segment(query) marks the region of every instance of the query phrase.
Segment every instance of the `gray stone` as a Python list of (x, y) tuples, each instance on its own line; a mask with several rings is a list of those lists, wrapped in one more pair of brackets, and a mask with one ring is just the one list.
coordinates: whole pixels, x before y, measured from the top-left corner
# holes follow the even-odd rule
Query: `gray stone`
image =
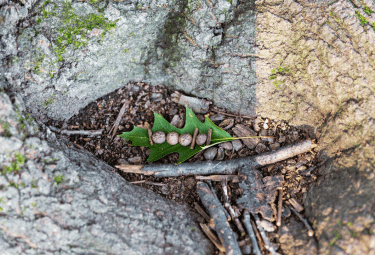
[(223, 160), (225, 155), (224, 153), (224, 149), (220, 147), (219, 147), (217, 151), (217, 155), (216, 159), (219, 160)]
[(274, 232), (276, 230), (276, 226), (270, 222), (266, 220), (261, 220), (260, 225), (261, 223), (261, 225), (264, 229), (265, 231), (270, 232)]
[(150, 98), (151, 98), (152, 101), (156, 102), (160, 102), (163, 98), (162, 94), (160, 93), (153, 93)]
[(206, 149), (204, 153), (204, 156), (206, 160), (213, 160), (217, 154), (218, 150), (216, 147), (211, 147), (207, 149)]
[(231, 150), (233, 149), (233, 145), (232, 142), (223, 142), (225, 143), (220, 143), (219, 146), (220, 147), (226, 150)]
[(267, 146), (261, 143), (260, 143), (256, 146), (255, 150), (257, 153), (261, 153), (266, 151), (267, 150)]
[(233, 140), (232, 143), (234, 150), (237, 151), (241, 150), (243, 147), (242, 143), (239, 139), (237, 140)]
[[(0, 137), (9, 147), (0, 146), (0, 166), (10, 166), (1, 170), (0, 181), (1, 198), (0, 229), (0, 249), (3, 254), (39, 254), (44, 253), (53, 254), (57, 253), (72, 254), (84, 253), (101, 254), (165, 254), (172, 251), (179, 254), (213, 254), (213, 245), (201, 231), (196, 221), (197, 216), (186, 207), (160, 197), (153, 192), (128, 183), (108, 165), (97, 159), (89, 152), (77, 149), (68, 141), (69, 148), (63, 141), (56, 139), (55, 135), (41, 123), (41, 131), (38, 130), (39, 126), (31, 119), (21, 123), (19, 117), (26, 119), (21, 110), (16, 114), (15, 108), (23, 109), (22, 103), (13, 105), (6, 94), (0, 91), (0, 103), (8, 113), (1, 112), (0, 119), (15, 127), (11, 137), (4, 138), (2, 132)], [(34, 134), (25, 136), (26, 130), (34, 130)]]
[[(258, 134), (252, 130), (248, 127), (241, 124), (237, 124), (233, 129), (233, 132), (239, 137), (248, 137), (255, 136)], [(242, 139), (243, 143), (250, 149), (254, 149), (258, 143), (259, 141), (259, 139), (255, 138), (245, 138), (247, 139)]]

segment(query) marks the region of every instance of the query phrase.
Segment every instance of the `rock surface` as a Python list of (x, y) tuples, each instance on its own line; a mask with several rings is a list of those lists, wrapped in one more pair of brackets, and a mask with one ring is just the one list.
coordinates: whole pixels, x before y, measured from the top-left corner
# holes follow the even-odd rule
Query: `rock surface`
[(160, 197), (151, 191), (129, 184), (108, 165), (96, 159), (91, 153), (75, 149), (71, 143), (57, 140), (54, 134), (43, 126), (41, 132), (33, 119), (23, 114), (24, 109), (21, 101), (16, 97), (13, 106), (7, 94), (0, 92), (0, 162), (2, 174), (0, 178), (0, 249), (2, 254), (77, 254), (81, 253), (108, 254), (213, 254), (212, 244), (205, 237), (196, 221), (196, 216), (186, 207)]

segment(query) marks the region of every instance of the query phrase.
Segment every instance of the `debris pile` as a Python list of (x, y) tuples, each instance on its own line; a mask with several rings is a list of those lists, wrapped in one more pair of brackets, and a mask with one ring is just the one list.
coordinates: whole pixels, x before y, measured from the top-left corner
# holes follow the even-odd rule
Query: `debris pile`
[[(152, 190), (177, 202), (184, 202), (199, 212), (202, 229), (218, 248), (218, 253), (229, 252), (233, 249), (233, 254), (283, 254), (280, 240), (285, 232), (280, 230), (292, 218), (304, 222), (309, 237), (315, 233), (303, 216), (303, 205), (309, 184), (318, 179), (316, 154), (314, 140), (309, 131), (290, 126), (284, 121), (273, 121), (267, 118), (235, 115), (227, 112), (204, 100), (186, 96), (171, 91), (161, 85), (153, 86), (142, 83), (128, 85), (95, 101), (66, 122), (50, 121), (48, 126), (62, 139), (70, 139), (77, 149), (86, 149), (113, 167), (117, 166), (118, 173), (130, 182)], [(204, 121), (206, 115), (217, 125), (234, 137), (257, 136), (269, 136), (269, 138), (251, 138), (222, 143), (199, 153), (180, 165), (175, 165), (178, 159), (178, 153), (171, 154), (151, 164), (146, 161), (150, 152), (149, 148), (132, 146), (131, 142), (120, 138), (120, 133), (131, 131), (135, 126), (150, 130), (153, 124), (153, 110), (161, 115), (174, 126), (180, 128), (184, 127), (185, 105), (193, 107), (198, 119)]]

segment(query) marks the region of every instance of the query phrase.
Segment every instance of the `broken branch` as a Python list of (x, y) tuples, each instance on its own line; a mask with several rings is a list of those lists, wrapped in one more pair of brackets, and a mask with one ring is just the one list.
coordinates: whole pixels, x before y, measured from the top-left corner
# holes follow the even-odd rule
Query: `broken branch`
[(298, 211), (291, 207), (288, 208), (293, 211), (296, 215), (304, 224), (308, 230), (308, 236), (312, 237), (314, 235), (314, 231), (313, 230), (307, 221), (307, 220), (302, 217), (298, 212)]
[(229, 223), (226, 218), (225, 214), (225, 210), (220, 202), (215, 195), (208, 186), (208, 185), (202, 182), (197, 184), (197, 192), (202, 202), (208, 211), (209, 211), (210, 215), (214, 222), (214, 226), (217, 233), (221, 242), (225, 248), (226, 254), (241, 255), (241, 252), (234, 234), (230, 227)]
[(129, 101), (127, 100), (126, 100), (123, 105), (115, 121), (113, 126), (109, 132), (110, 134), (112, 131), (111, 140), (112, 140), (116, 133), (120, 122), (124, 114), (126, 109), (129, 105)]
[(244, 214), (244, 220), (245, 228), (246, 228), (250, 238), (254, 251), (255, 255), (262, 255), (257, 243), (254, 231), (251, 224), (250, 219), (250, 213), (247, 211), (245, 211)]
[(256, 224), (259, 230), (263, 240), (265, 244), (265, 248), (269, 251), (270, 251), (270, 253), (274, 255), (278, 255), (278, 254), (274, 249), (269, 240), (262, 226), (261, 225), (259, 217), (257, 214), (253, 214), (253, 215), (255, 219)]
[[(308, 151), (315, 147), (311, 140), (307, 140), (302, 142), (284, 147), (277, 150), (254, 156), (235, 159), (224, 161), (201, 161), (176, 165), (172, 164), (157, 164), (141, 166), (143, 165), (136, 166), (132, 165), (116, 165), (116, 167), (124, 172), (133, 173), (141, 173), (147, 175), (153, 175), (156, 177), (171, 177), (175, 176), (198, 175), (205, 174), (203, 175), (220, 174), (235, 174), (237, 170), (245, 166), (249, 168), (258, 168), (266, 165), (275, 163)], [(135, 168), (137, 171), (133, 172)]]
[(104, 129), (96, 130), (61, 130), (52, 126), (49, 126), (50, 130), (56, 133), (60, 133), (61, 134), (70, 136), (75, 135), (80, 135), (95, 136), (99, 136), (103, 134)]

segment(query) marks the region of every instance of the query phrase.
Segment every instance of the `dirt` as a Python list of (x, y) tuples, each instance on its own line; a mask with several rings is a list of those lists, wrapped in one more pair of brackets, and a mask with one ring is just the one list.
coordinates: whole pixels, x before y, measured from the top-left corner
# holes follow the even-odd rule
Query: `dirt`
[[(47, 125), (66, 130), (97, 130), (104, 129), (103, 135), (94, 137), (76, 135), (68, 137), (78, 148), (88, 150), (98, 158), (113, 166), (120, 164), (127, 164), (142, 165), (158, 163), (177, 163), (178, 153), (171, 154), (155, 162), (146, 162), (150, 151), (149, 148), (131, 146), (131, 141), (126, 141), (117, 135), (130, 131), (136, 126), (146, 128), (153, 126), (153, 111), (162, 115), (167, 121), (171, 122), (174, 116), (179, 115), (183, 121), (185, 114), (185, 106), (172, 102), (171, 97), (172, 91), (161, 85), (153, 86), (143, 83), (130, 83), (124, 87), (92, 102), (67, 122), (57, 121), (48, 121)], [(257, 135), (264, 135), (276, 137), (272, 140), (266, 138), (262, 139), (259, 146), (252, 150), (248, 149), (244, 144), (242, 149), (238, 151), (224, 149), (224, 160), (255, 155), (272, 150), (278, 142), (281, 147), (308, 139), (314, 139), (312, 133), (308, 130), (291, 126), (285, 121), (275, 121), (261, 117), (249, 117), (232, 114), (223, 109), (211, 104), (207, 114), (214, 123), (223, 128), (231, 135), (235, 136), (233, 129), (237, 124), (241, 124), (256, 131)], [(317, 180), (319, 176), (313, 167), (318, 165), (317, 152), (313, 150), (308, 152), (278, 163), (264, 167), (260, 169), (263, 177), (280, 175), (284, 176), (283, 188), (284, 192), (283, 200), (294, 198), (303, 206), (309, 185)], [(194, 202), (200, 203), (196, 190), (197, 181), (192, 177), (156, 178), (152, 176), (124, 173), (117, 169), (120, 175), (128, 181), (135, 184), (151, 190), (165, 197), (180, 203), (185, 203), (194, 209)], [(112, 141), (110, 132), (123, 104), (128, 104), (115, 135)], [(237, 184), (229, 183), (232, 204), (242, 194)], [(204, 161), (203, 153), (191, 157), (187, 162)], [(221, 196), (219, 185), (214, 185), (218, 191), (219, 199)], [(202, 122), (205, 116), (196, 114)], [(268, 129), (264, 129), (264, 123), (268, 124)], [(276, 239), (271, 232), (270, 237)]]

